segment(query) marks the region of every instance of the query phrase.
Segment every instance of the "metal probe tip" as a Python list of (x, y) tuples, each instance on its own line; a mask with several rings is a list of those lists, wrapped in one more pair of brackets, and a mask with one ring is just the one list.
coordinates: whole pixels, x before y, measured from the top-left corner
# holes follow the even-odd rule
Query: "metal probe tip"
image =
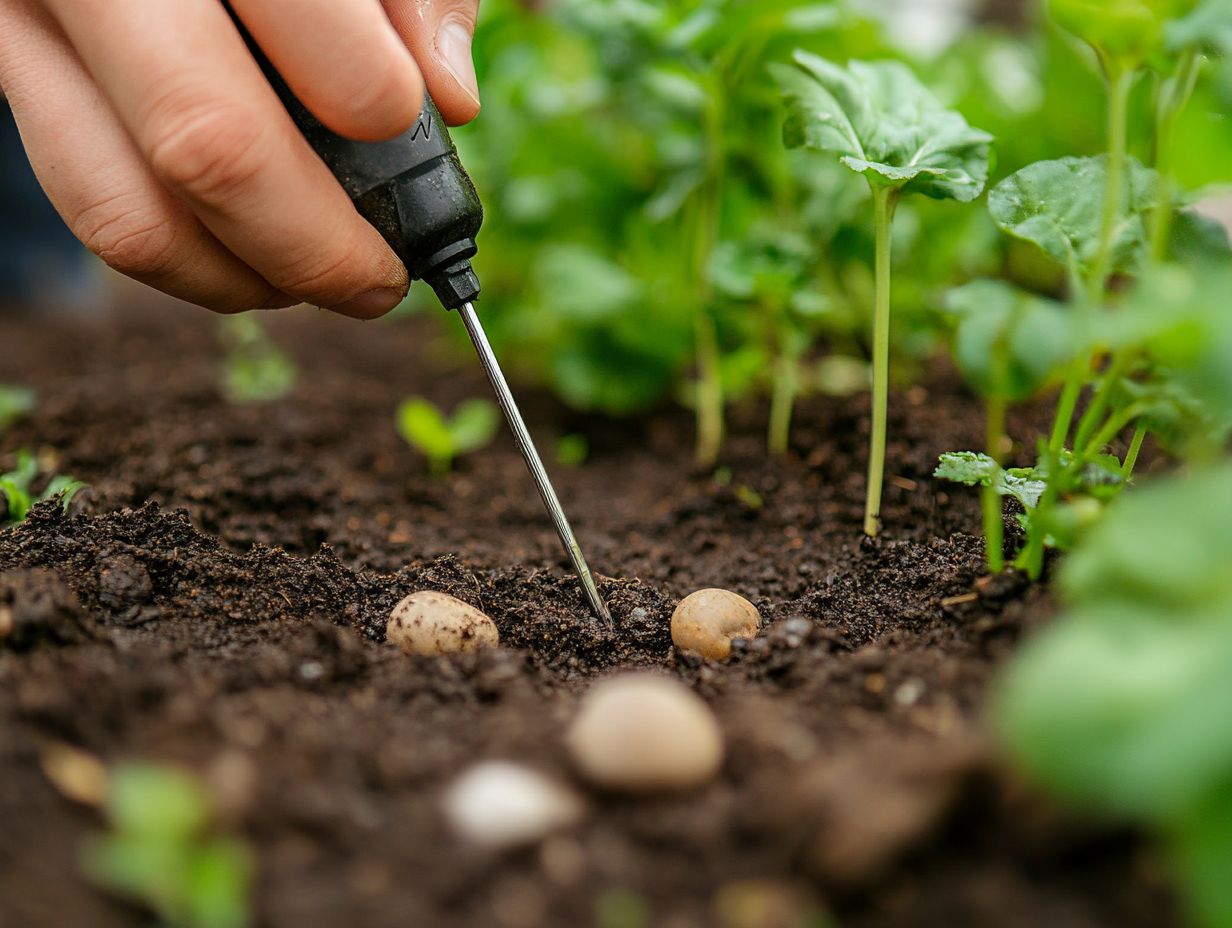
[(573, 533), (563, 508), (557, 496), (478, 317), (472, 302), (466, 302), (458, 310), (514, 437), (515, 441), (578, 577), (593, 612), (610, 627), (613, 623), (609, 610), (600, 595), (589, 568)]

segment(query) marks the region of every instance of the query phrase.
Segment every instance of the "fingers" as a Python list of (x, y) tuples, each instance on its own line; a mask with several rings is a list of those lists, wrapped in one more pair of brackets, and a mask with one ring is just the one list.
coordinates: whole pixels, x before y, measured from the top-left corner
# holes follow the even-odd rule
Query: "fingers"
[(422, 73), (428, 90), (442, 115), (449, 124), (456, 125), (468, 122), (478, 114), (480, 107), (478, 86), (471, 51), (479, 0), (383, 0), (389, 18), (404, 41), (413, 53)]
[(50, 199), (81, 241), (115, 269), (179, 298), (225, 313), (287, 302), (277, 290), (228, 251), (203, 227), (189, 209), (166, 191), (143, 164), (137, 150), (54, 23), (43, 12), (26, 3), (7, 3), (0, 10), (0, 82), (6, 89), (31, 161)]
[(276, 288), (299, 299), (365, 318), (379, 315), (396, 305), (408, 287), (406, 270), (375, 229), (357, 214), (345, 193), (293, 125), (218, 0), (46, 0), (50, 8), (157, 178), (184, 201), (221, 243)]
[(395, 137), (415, 122), (421, 110), (423, 83), (418, 67), (377, 0), (232, 0), (232, 8), (297, 97), (329, 128), (352, 139), (374, 141)]

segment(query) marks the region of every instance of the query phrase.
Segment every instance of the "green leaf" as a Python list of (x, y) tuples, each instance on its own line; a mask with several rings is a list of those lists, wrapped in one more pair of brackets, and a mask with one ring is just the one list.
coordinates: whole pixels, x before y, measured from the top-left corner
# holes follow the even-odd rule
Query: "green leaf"
[(955, 360), (970, 385), (984, 397), (1002, 397), (1011, 401), (1021, 401), (1035, 394), (1055, 376), (1074, 354), (1077, 347), (1076, 334), (1070, 315), (1057, 302), (1029, 294), (1001, 281), (980, 280), (950, 291), (945, 299), (945, 309), (958, 320), (954, 349)]
[(973, 486), (994, 486), (1000, 496), (1015, 498), (1028, 512), (1037, 506), (1046, 486), (1045, 482), (1033, 468), (1018, 468), (1002, 469), (990, 455), (973, 452), (948, 452), (941, 455), (933, 477)]
[(0, 476), (0, 495), (3, 495), (5, 502), (5, 514), (4, 521), (14, 524), (24, 521), (32, 503), (29, 493), (18, 482), (7, 476)]
[(1196, 925), (1223, 928), (1232, 924), (1232, 880), (1228, 879), (1229, 863), (1232, 859), (1232, 777), (1214, 790), (1193, 808), (1183, 821), (1170, 829), (1172, 838), (1171, 847), (1179, 865), (1177, 875), (1187, 898), (1187, 907)]
[(419, 396), (403, 401), (396, 413), (396, 424), (400, 435), (409, 445), (423, 453), (429, 460), (434, 470), (447, 471), (454, 455), (454, 443), (448, 423), (439, 409), (429, 401)]
[(1014, 752), (1036, 778), (1071, 799), (1091, 803), (1133, 817), (1162, 820), (1184, 812), (1187, 806), (1232, 772), (1232, 676), (1226, 672), (1232, 657), (1232, 615), (1224, 613), (1183, 620), (1155, 610), (1153, 604), (1126, 602), (1080, 608), (1041, 634), (1021, 653), (1002, 682), (994, 702), (995, 714)]
[(194, 850), (188, 862), (184, 900), (188, 924), (202, 928), (245, 928), (252, 923), (249, 904), (253, 868), (251, 856), (244, 845), (236, 841), (225, 839), (215, 839)]
[[(1076, 274), (1088, 270), (1098, 253), (1107, 170), (1106, 155), (1092, 158), (1069, 157), (1031, 164), (997, 184), (989, 193), (989, 211), (999, 227), (1010, 235), (1032, 243)], [(1119, 221), (1113, 236), (1113, 270), (1134, 271), (1141, 265), (1147, 239), (1146, 214), (1155, 206), (1158, 181), (1156, 173), (1130, 158)]]
[(1174, 52), (1190, 48), (1198, 48), (1224, 55), (1232, 55), (1232, 3), (1227, 0), (1207, 0), (1184, 18), (1168, 24), (1166, 28), (1167, 46)]
[(210, 816), (209, 800), (203, 788), (193, 777), (170, 768), (155, 765), (135, 763), (118, 766), (111, 774), (107, 808), (108, 815), (118, 831), (147, 838), (175, 841), (186, 840), (204, 828)]
[(903, 63), (888, 61), (872, 62), (850, 61), (845, 68), (800, 50), (794, 54), (795, 67), (772, 66), (788, 107), (783, 137), (788, 147), (805, 147), (838, 155), (847, 168), (864, 175), (872, 186), (888, 186), (938, 199), (973, 200), (983, 191), (989, 168), (991, 135), (969, 126), (961, 114), (944, 107)]
[(499, 427), (500, 417), (499, 410), (495, 403), (484, 399), (470, 399), (459, 405), (448, 424), (448, 428), (454, 455), (466, 454), (487, 446), (491, 442)]
[(33, 390), (24, 387), (4, 384), (0, 384), (0, 432), (4, 431), (16, 421), (33, 410), (36, 404), (37, 397)]
[(1048, 0), (1048, 10), (1058, 24), (1092, 46), (1106, 60), (1128, 68), (1137, 67), (1164, 45), (1165, 24), (1170, 20), (1185, 16), (1195, 7), (1197, 0)]
[(1232, 602), (1232, 499), (1232, 464), (1186, 479), (1175, 480), (1147, 488), (1121, 500), (1096, 529), (1085, 546), (1072, 554), (1058, 583), (1073, 602), (1104, 600), (1153, 603), (1169, 609), (1201, 608)]

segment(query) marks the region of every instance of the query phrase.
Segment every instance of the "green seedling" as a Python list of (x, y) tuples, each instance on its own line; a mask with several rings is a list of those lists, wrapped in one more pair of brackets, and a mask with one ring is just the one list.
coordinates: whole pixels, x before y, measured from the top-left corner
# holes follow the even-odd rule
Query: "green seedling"
[[(998, 281), (978, 281), (949, 293), (945, 307), (955, 322), (954, 357), (967, 382), (984, 399), (986, 414), (985, 452), (981, 455), (962, 453), (943, 455), (936, 477), (983, 487), (983, 522), (989, 570), (998, 573), (1004, 568), (1002, 497), (1015, 496), (1028, 512), (1036, 507), (1043, 485), (1032, 472), (1001, 470), (1009, 442), (1005, 427), (1009, 406), (1034, 396), (1063, 371), (1075, 347), (1069, 318), (1061, 304), (1015, 290), (1012, 286)], [(1030, 486), (1030, 498), (1023, 497), (1023, 488)]]
[(146, 906), (171, 928), (244, 928), (252, 923), (250, 903), (253, 863), (249, 850), (240, 840), (216, 834), (210, 800), (201, 784), (190, 775), (165, 767), (146, 764), (130, 764), (117, 767), (110, 776), (105, 810), (111, 830), (90, 839), (83, 849), (83, 866), (88, 877), (100, 887)]
[(14, 470), (0, 475), (0, 525), (15, 524), (24, 521), (31, 507), (36, 504), (58, 498), (66, 511), (72, 500), (85, 484), (68, 475), (51, 475), (40, 492), (35, 491), (40, 475), (40, 466), (34, 454), (25, 449), (17, 451), (17, 462)]
[(260, 404), (280, 399), (291, 391), (298, 378), (298, 371), (293, 361), (275, 344), (258, 318), (251, 313), (220, 318), (218, 325), (219, 336), (225, 350), (220, 373), (223, 392), (229, 402), (237, 404)]
[(838, 155), (842, 164), (865, 177), (872, 195), (875, 245), (872, 430), (864, 527), (870, 537), (878, 532), (886, 444), (890, 340), (891, 227), (896, 207), (903, 196), (917, 192), (931, 198), (971, 202), (983, 192), (989, 168), (991, 136), (970, 126), (960, 114), (944, 107), (904, 64), (896, 62), (850, 62), (845, 68), (803, 51), (794, 55), (795, 68), (776, 66), (773, 71), (783, 91), (788, 111), (783, 137), (788, 147), (803, 147)]
[(499, 427), (499, 411), (493, 402), (481, 399), (471, 399), (460, 404), (451, 417), (447, 417), (438, 407), (420, 396), (403, 401), (396, 412), (396, 423), (399, 434), (412, 447), (420, 451), (428, 459), (430, 472), (437, 477), (449, 473), (456, 458), (487, 446), (493, 439)]
[(5, 384), (0, 384), (0, 432), (4, 431), (21, 418), (27, 415), (34, 409), (37, 397), (34, 391), (24, 387)]
[(1070, 556), (1057, 579), (1066, 611), (1022, 650), (995, 688), (994, 719), (1013, 758), (1039, 783), (1088, 813), (1097, 810), (1155, 831), (1168, 851), (1194, 925), (1200, 928), (1225, 928), (1232, 923), (1232, 740), (1232, 675), (1232, 571), (1232, 465), (1225, 464), (1161, 483), (1122, 499)]
[(580, 433), (571, 433), (560, 437), (556, 442), (554, 459), (562, 466), (569, 467), (579, 467), (584, 464), (589, 455), (590, 446), (586, 436)]
[(807, 242), (799, 235), (763, 228), (744, 241), (723, 243), (715, 250), (709, 274), (715, 290), (732, 303), (752, 309), (763, 345), (756, 353), (754, 371), (761, 372), (768, 357), (770, 372), (770, 408), (767, 445), (773, 455), (787, 454), (793, 409), (804, 380), (801, 359), (811, 340), (807, 322), (825, 310), (826, 300), (807, 286), (811, 262)]

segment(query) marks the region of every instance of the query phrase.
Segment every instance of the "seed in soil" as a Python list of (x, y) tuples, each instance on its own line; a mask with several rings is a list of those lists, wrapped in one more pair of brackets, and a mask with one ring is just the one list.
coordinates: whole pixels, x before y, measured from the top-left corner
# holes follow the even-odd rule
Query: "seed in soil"
[(447, 594), (426, 590), (411, 594), (398, 603), (392, 611), (387, 627), (387, 640), (401, 648), (406, 654), (427, 656), (474, 651), (498, 646), (499, 634), (493, 621), (481, 611)]
[(594, 786), (632, 793), (686, 790), (704, 784), (717, 774), (723, 759), (723, 743), (718, 721), (706, 703), (681, 683), (671, 678), (644, 673), (628, 673), (596, 683), (584, 698), (567, 734), (567, 745), (575, 766)]
[(737, 594), (726, 590), (713, 588), (696, 591), (681, 601), (673, 613), (671, 620), (671, 632), (673, 643), (682, 650), (696, 653), (709, 660), (726, 660), (732, 654), (732, 640), (736, 638), (755, 638), (761, 625), (761, 616), (753, 604)]
[(443, 810), (446, 820), (457, 834), (471, 843), (493, 849), (507, 848), (536, 843), (554, 832), (577, 823), (584, 815), (585, 805), (573, 791), (533, 769), (508, 761), (488, 761), (473, 767), (465, 773), (448, 789), (443, 798)]

